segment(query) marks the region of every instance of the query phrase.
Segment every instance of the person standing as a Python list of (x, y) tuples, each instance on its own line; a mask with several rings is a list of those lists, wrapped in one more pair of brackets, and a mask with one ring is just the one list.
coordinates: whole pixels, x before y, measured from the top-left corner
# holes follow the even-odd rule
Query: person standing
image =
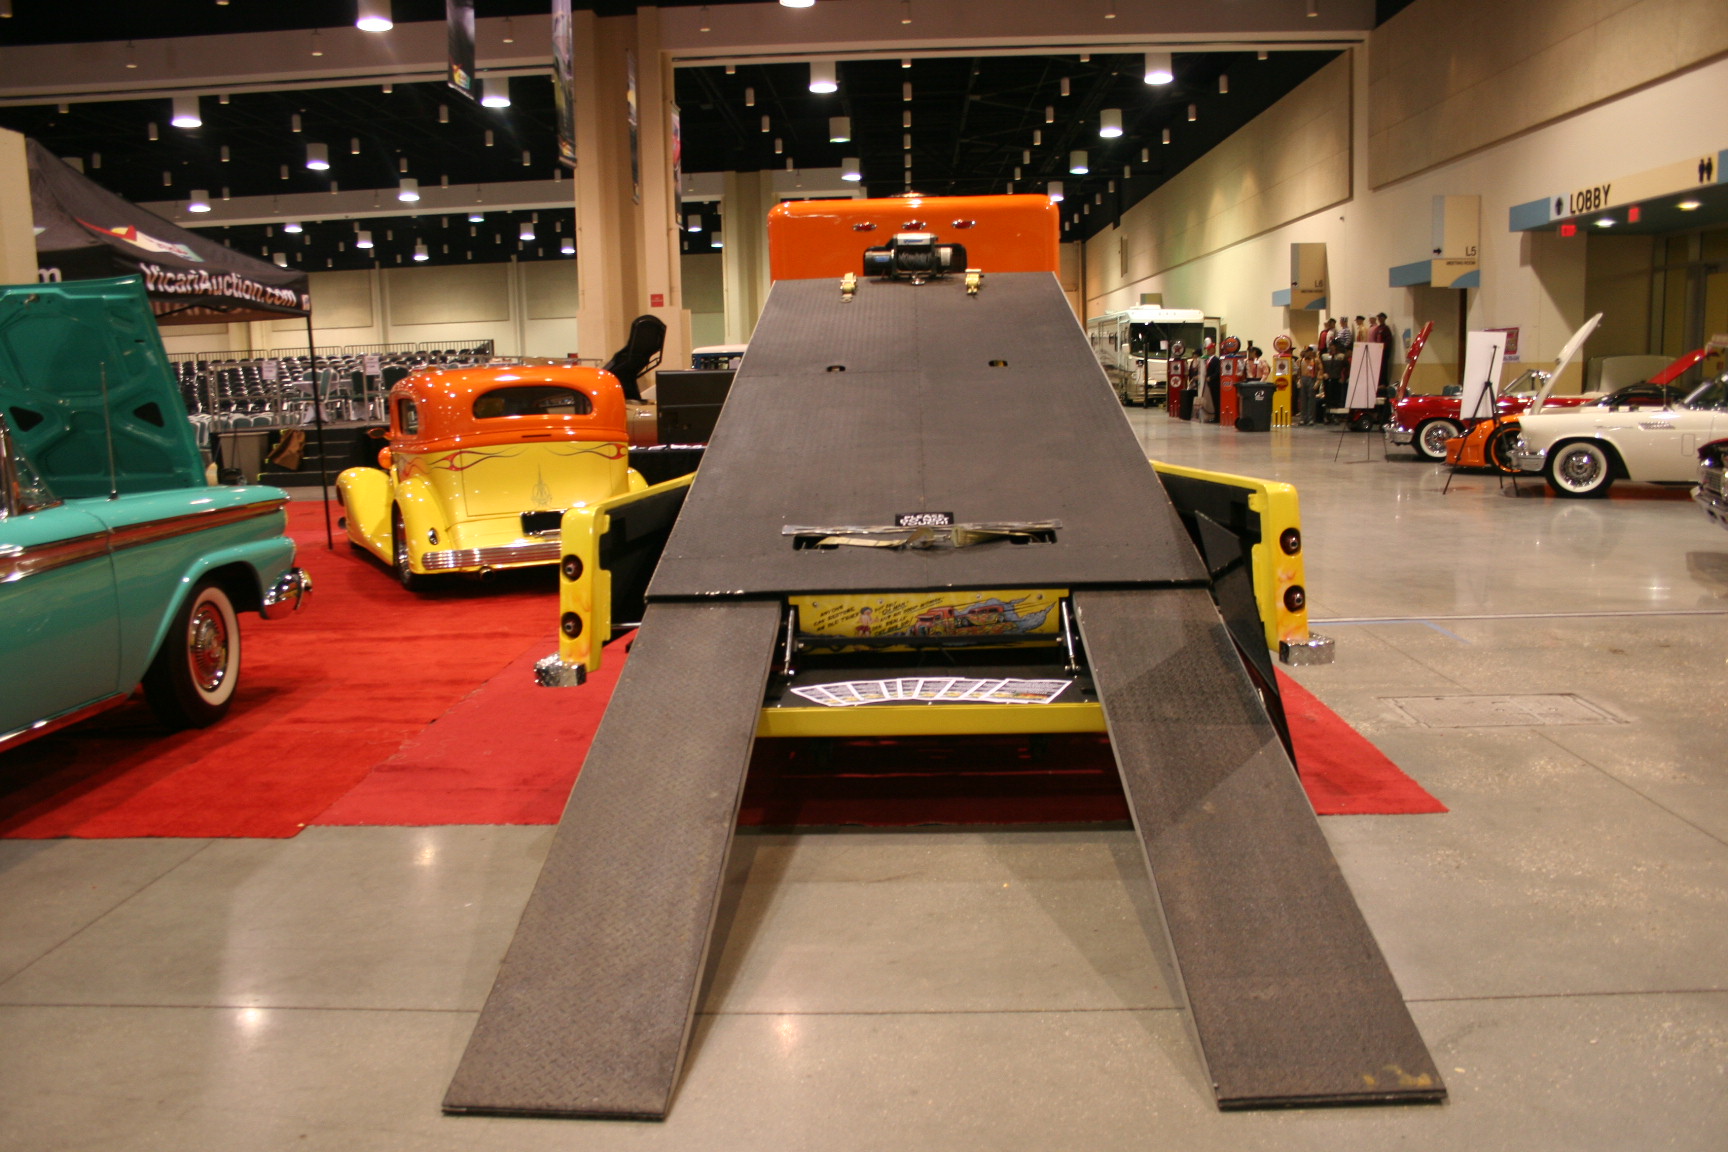
[(1388, 393), (1393, 347), (1394, 334), (1387, 323), (1386, 313), (1381, 312), (1372, 318), (1367, 339), (1382, 346), (1382, 356), (1378, 384), (1378, 394), (1384, 398)]
[(1303, 351), (1297, 363), (1295, 420), (1304, 425), (1313, 423), (1315, 418), (1314, 412), (1317, 383), (1321, 373), (1321, 363), (1318, 351), (1314, 345), (1307, 345)]
[(1327, 361), (1325, 400), (1328, 422), (1332, 418), (1331, 414), (1344, 406), (1347, 398), (1346, 382), (1349, 369), (1350, 354), (1355, 341), (1348, 319), (1343, 319), (1340, 323), (1332, 341), (1330, 357)]

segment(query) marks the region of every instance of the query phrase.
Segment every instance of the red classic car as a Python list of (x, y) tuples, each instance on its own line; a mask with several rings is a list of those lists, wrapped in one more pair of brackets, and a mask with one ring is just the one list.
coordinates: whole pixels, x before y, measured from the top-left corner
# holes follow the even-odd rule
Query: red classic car
[[(1402, 395), (1393, 402), (1393, 418), (1386, 435), (1391, 443), (1411, 446), (1419, 459), (1442, 463), (1446, 458), (1445, 441), (1463, 436), (1465, 425), (1476, 421), (1461, 418), (1458, 386), (1450, 386), (1446, 395)], [(1548, 377), (1547, 373), (1531, 368), (1505, 386), (1495, 404), (1495, 416), (1513, 416), (1524, 412)], [(1602, 399), (1600, 394), (1549, 396), (1546, 405), (1555, 408), (1577, 406)]]

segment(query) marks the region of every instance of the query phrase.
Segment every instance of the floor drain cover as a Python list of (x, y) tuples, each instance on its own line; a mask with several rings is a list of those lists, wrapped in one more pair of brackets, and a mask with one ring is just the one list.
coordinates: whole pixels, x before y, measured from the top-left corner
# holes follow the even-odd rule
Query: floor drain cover
[(1625, 721), (1575, 694), (1556, 694), (1419, 696), (1386, 699), (1415, 724), (1434, 728), (1455, 728), (1589, 724), (1617, 724)]

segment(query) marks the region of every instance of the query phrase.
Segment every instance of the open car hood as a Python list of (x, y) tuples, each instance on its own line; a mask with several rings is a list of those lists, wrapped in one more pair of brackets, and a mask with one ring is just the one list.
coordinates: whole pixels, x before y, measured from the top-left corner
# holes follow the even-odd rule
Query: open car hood
[(0, 403), (19, 444), (53, 491), (62, 499), (203, 485), (202, 461), (140, 277), (0, 286)]
[(1554, 386), (1563, 371), (1577, 355), (1586, 341), (1601, 321), (1603, 314), (1597, 313), (1584, 323), (1563, 346), (1547, 381), (1539, 391), (1528, 410), (1529, 416), (1540, 413)]

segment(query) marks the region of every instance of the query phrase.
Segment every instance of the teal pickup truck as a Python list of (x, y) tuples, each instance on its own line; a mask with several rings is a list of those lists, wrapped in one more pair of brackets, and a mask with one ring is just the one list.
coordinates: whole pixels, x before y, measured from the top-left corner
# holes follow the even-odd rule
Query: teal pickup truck
[(286, 494), (260, 486), (211, 487), (140, 279), (128, 278), (0, 287), (0, 751), (126, 700), (140, 684), (157, 716), (170, 727), (205, 726), (220, 718), (231, 704), (240, 675), (239, 611), (276, 618), (298, 610), (310, 593), (310, 580), (294, 563), (294, 543), (284, 535)]

